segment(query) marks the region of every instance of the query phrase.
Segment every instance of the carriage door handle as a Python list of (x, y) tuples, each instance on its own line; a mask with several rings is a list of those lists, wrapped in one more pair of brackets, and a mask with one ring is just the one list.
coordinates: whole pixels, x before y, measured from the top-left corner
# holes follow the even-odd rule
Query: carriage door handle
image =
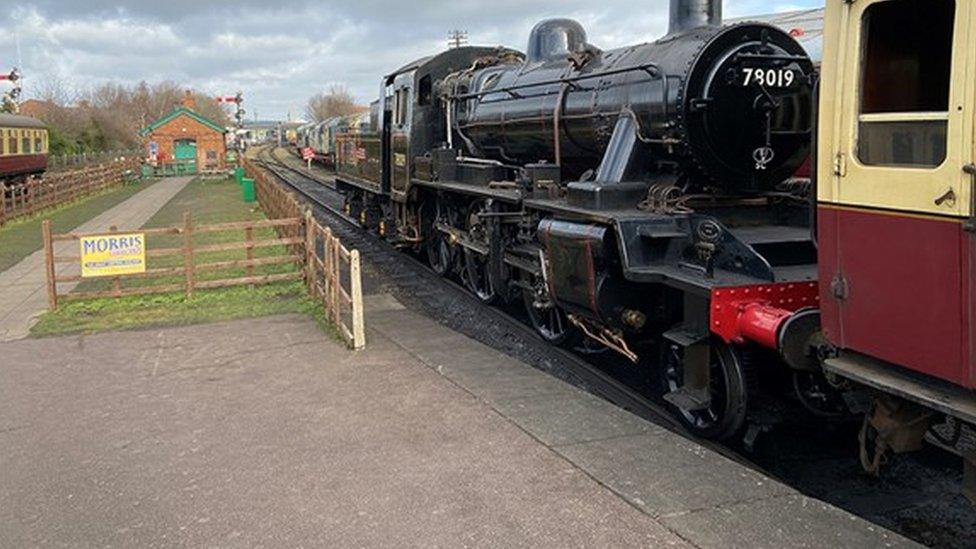
[(963, 229), (968, 232), (976, 232), (976, 164), (970, 163), (963, 166), (962, 171), (970, 176), (971, 183), (970, 190), (970, 209), (968, 218), (963, 225)]
[(937, 206), (947, 205), (950, 207), (954, 207), (957, 198), (954, 189), (950, 187), (944, 194), (934, 200), (934, 204)]

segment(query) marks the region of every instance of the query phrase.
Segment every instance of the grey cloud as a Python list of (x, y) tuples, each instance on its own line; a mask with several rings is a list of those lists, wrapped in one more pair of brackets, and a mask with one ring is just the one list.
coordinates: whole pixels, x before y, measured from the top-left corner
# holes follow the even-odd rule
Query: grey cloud
[[(550, 1), (522, 0), (435, 0), (390, 2), (378, 0), (331, 1), (251, 0), (213, 2), (182, 0), (144, 2), (39, 0), (0, 12), (0, 72), (17, 59), (13, 35), (19, 36), (28, 92), (31, 83), (52, 74), (82, 87), (109, 81), (125, 82), (173, 80), (214, 94), (244, 90), (248, 111), (266, 117), (283, 117), (290, 110), (296, 115), (307, 97), (336, 83), (348, 85), (360, 101), (367, 103), (377, 94), (380, 75), (412, 59), (444, 48), (450, 28), (467, 29), (473, 43), (510, 46), (523, 50), (529, 28), (543, 17), (566, 16), (580, 20), (588, 29), (590, 41), (602, 47), (614, 47), (653, 39), (665, 31), (667, 0), (638, 1), (622, 0), (572, 0)], [(726, 0), (725, 11), (730, 17), (820, 6), (823, 0), (794, 0), (783, 2), (756, 0)]]

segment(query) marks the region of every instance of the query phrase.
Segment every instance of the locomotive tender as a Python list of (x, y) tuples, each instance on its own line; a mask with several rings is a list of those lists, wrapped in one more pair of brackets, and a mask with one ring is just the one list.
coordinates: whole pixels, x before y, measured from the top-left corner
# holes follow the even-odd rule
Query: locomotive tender
[[(713, 0), (672, 0), (669, 33), (653, 42), (604, 51), (589, 43), (581, 25), (566, 18), (544, 21), (533, 28), (525, 54), (505, 48), (462, 47), (412, 62), (383, 78), (373, 134), (341, 135), (337, 141), (337, 183), (351, 215), (404, 247), (425, 252), (434, 271), (457, 276), (484, 302), (523, 300), (531, 323), (543, 337), (558, 345), (594, 341), (625, 356), (657, 378), (663, 396), (689, 428), (704, 437), (725, 438), (740, 434), (756, 396), (777, 378), (814, 414), (836, 415), (865, 385), (901, 397), (875, 409), (870, 421), (896, 408), (902, 411), (864, 424), (880, 440), (891, 441), (897, 431), (925, 426), (906, 448), (924, 436), (932, 414), (909, 400), (973, 423), (973, 368), (957, 361), (960, 377), (952, 379), (864, 343), (888, 321), (902, 328), (906, 305), (880, 307), (900, 318), (872, 318), (864, 301), (905, 297), (867, 289), (885, 268), (845, 256), (851, 272), (826, 272), (822, 256), (841, 254), (841, 233), (863, 252), (877, 240), (857, 231), (870, 225), (841, 213), (843, 204), (865, 206), (870, 191), (884, 194), (880, 184), (850, 191), (851, 202), (837, 197), (837, 184), (826, 180), (836, 173), (869, 178), (834, 150), (844, 138), (834, 114), (850, 92), (839, 72), (860, 75), (857, 40), (841, 35), (862, 23), (840, 24), (853, 11), (904, 10), (919, 17), (921, 0), (866, 0), (855, 4), (830, 2), (826, 16), (824, 100), (816, 117), (817, 73), (801, 46), (784, 31), (763, 23), (722, 24), (720, 3)], [(844, 120), (871, 133), (864, 145), (894, 184), (911, 186), (901, 162), (917, 157), (924, 164), (945, 151), (938, 138), (957, 115), (945, 101), (898, 118), (895, 80), (873, 89), (879, 110)], [(878, 64), (883, 65), (884, 48), (920, 63), (905, 52), (925, 27), (875, 15), (874, 25), (898, 28), (901, 36), (878, 46)], [(819, 134), (815, 181), (792, 177), (808, 157), (819, 120), (830, 122)], [(959, 217), (972, 194), (960, 176), (937, 205), (951, 201)], [(894, 261), (900, 238), (882, 234), (879, 259)], [(921, 374), (915, 385), (890, 375), (904, 366)], [(856, 332), (844, 331), (850, 304), (857, 303)], [(942, 382), (950, 382), (954, 403), (940, 405)], [(921, 127), (926, 135), (906, 142), (906, 124)], [(976, 3), (939, 0), (969, 14)], [(888, 336), (902, 346), (910, 346), (910, 332)], [(898, 59), (863, 78), (898, 70)], [(927, 296), (940, 290), (934, 270)], [(909, 88), (926, 99), (921, 83)], [(863, 355), (876, 370), (865, 374)], [(911, 261), (933, 259), (918, 252)]]

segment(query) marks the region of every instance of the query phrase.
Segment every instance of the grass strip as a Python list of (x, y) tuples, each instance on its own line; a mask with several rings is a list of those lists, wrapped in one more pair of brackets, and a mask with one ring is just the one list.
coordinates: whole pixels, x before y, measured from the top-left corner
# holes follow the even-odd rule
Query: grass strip
[(58, 233), (69, 232), (75, 228), (123, 202), (156, 182), (151, 181), (122, 186), (45, 211), (32, 217), (14, 220), (0, 228), (0, 271), (6, 270), (43, 247), (41, 226), (44, 219), (51, 219), (53, 232)]

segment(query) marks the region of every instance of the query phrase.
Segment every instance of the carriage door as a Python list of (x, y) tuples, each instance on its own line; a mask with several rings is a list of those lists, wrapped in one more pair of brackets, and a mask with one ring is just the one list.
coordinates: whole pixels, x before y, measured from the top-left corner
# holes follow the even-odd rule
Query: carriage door
[(970, 344), (964, 333), (963, 281), (970, 273), (963, 270), (963, 224), (973, 180), (963, 170), (972, 160), (972, 72), (968, 70), (970, 39), (968, 24), (972, 2), (957, 0), (865, 0), (847, 4), (840, 80), (834, 100), (842, 119), (833, 145), (834, 175), (828, 203), (821, 198), (821, 220), (827, 223), (828, 239), (821, 229), (821, 251), (835, 257), (820, 275), (831, 288), (825, 292), (825, 311), (836, 309), (836, 323), (825, 322), (831, 340), (842, 347), (961, 384), (969, 383), (963, 352)]
[(404, 200), (409, 186), (410, 172), (410, 134), (412, 114), (412, 86), (414, 71), (397, 75), (393, 83), (394, 91), (390, 146), (389, 171), (391, 175), (391, 191), (394, 199)]

